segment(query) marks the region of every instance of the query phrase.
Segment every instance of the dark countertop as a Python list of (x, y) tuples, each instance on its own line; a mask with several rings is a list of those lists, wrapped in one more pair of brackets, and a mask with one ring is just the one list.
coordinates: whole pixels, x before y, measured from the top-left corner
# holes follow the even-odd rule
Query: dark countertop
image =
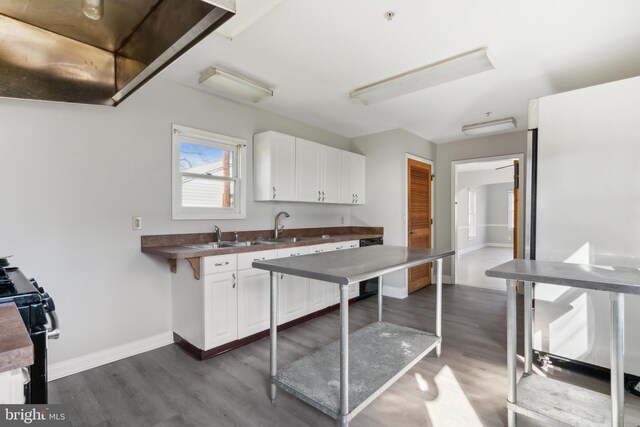
[(330, 252), (269, 260), (253, 262), (252, 266), (255, 268), (327, 282), (345, 285), (359, 282), (382, 275), (431, 262), (454, 254), (454, 250), (422, 249), (383, 245), (378, 245), (344, 250), (339, 252)]
[(551, 284), (604, 291), (634, 294), (640, 294), (640, 270), (636, 269), (608, 266), (586, 265), (558, 262), (516, 259), (492, 268), (486, 271), (486, 276), (499, 278), (541, 283)]
[(2, 325), (0, 332), (0, 372), (9, 371), (18, 368), (29, 366), (33, 364), (33, 345), (22, 319), (14, 303), (0, 304), (0, 325)]
[[(153, 236), (142, 236), (142, 252), (157, 255), (167, 259), (185, 259), (236, 253), (253, 252), (266, 250), (315, 245), (329, 243), (383, 237), (383, 229), (379, 227), (335, 227), (328, 228), (290, 229), (283, 233), (281, 237), (305, 237), (310, 240), (295, 242), (286, 242), (240, 247), (229, 247), (214, 249), (200, 249), (185, 247), (185, 245), (211, 242), (216, 240), (213, 233)], [(239, 232), (239, 241), (264, 239), (273, 236), (273, 230)], [(233, 240), (233, 233), (223, 233), (223, 240)], [(328, 238), (322, 238), (323, 235), (328, 235)]]

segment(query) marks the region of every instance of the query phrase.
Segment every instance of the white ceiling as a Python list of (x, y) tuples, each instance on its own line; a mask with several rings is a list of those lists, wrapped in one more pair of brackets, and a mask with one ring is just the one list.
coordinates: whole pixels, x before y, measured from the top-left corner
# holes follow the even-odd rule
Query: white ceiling
[[(591, 0), (540, 0), (533, 2), (506, 0), (487, 1), (379, 0), (283, 0), (280, 4), (232, 40), (213, 33), (162, 73), (165, 78), (197, 88), (199, 72), (213, 65), (235, 71), (274, 89), (274, 97), (257, 104), (258, 108), (278, 113), (351, 138), (400, 127), (437, 143), (467, 138), (461, 131), (461, 125), (486, 121), (485, 112), (492, 112), (490, 119), (514, 116), (520, 130), (526, 129), (528, 99), (634, 76), (640, 75), (640, 1), (630, 0), (611, 2)], [(487, 72), (369, 106), (363, 106), (351, 100), (348, 94), (354, 89), (482, 46), (488, 46), (495, 57), (496, 70)], [(396, 12), (395, 18), (388, 22), (383, 15), (388, 9)]]

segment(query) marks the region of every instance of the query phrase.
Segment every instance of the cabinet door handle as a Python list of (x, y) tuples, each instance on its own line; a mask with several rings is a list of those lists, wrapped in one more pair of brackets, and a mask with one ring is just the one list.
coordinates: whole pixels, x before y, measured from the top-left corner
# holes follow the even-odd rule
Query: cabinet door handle
[(294, 254), (290, 254), (291, 257), (296, 256), (300, 255), (298, 254), (300, 253), (296, 253)]
[(281, 274), (281, 278), (280, 276), (281, 280), (284, 279), (284, 274)]
[(277, 188), (273, 187), (273, 199), (276, 199), (276, 189)]
[(358, 197), (359, 197), (357, 193), (356, 196), (355, 202), (358, 203)]
[(343, 246), (338, 246), (337, 245), (336, 250), (340, 250), (343, 249)]
[(253, 261), (265, 260), (267, 258), (263, 257), (261, 258), (254, 258)]
[(326, 192), (322, 191), (322, 201), (326, 200), (325, 199), (325, 193)]
[(215, 263), (215, 266), (220, 266), (227, 265), (229, 264), (228, 260), (227, 262), (221, 263)]
[(355, 194), (352, 194), (352, 203), (355, 203)]
[(318, 190), (318, 201), (321, 201), (321, 192), (322, 191)]
[(314, 253), (319, 253), (323, 251), (319, 249), (318, 249), (314, 251), (316, 252)]
[(235, 273), (232, 274), (233, 282), (233, 288), (235, 288), (237, 283), (236, 278), (236, 277)]

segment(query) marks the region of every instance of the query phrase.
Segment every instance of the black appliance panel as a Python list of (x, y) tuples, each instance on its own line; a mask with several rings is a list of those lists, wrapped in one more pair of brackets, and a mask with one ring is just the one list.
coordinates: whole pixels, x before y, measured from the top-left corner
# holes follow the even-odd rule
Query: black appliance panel
[[(364, 281), (360, 282), (360, 294), (358, 300), (366, 298), (373, 295), (377, 295), (378, 291), (378, 277)], [(383, 237), (378, 238), (362, 239), (359, 246), (362, 247), (377, 245), (383, 245)]]

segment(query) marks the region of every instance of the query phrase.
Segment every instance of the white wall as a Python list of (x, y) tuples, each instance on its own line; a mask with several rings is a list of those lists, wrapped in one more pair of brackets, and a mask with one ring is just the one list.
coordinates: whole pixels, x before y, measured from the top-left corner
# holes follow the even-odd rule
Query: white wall
[[(459, 172), (457, 182), (457, 190), (459, 190), (466, 187), (511, 182), (513, 183), (514, 169), (511, 167), (495, 170), (487, 170), (473, 171)], [(505, 161), (506, 163), (510, 161)]]
[(513, 230), (508, 230), (508, 192), (513, 190), (513, 183), (504, 183), (500, 184), (491, 184), (487, 186), (487, 243), (505, 245), (513, 245)]
[[(351, 225), (384, 226), (384, 244), (406, 246), (405, 224), (406, 206), (406, 178), (405, 173), (407, 153), (430, 160), (435, 160), (435, 144), (402, 129), (397, 129), (356, 138), (351, 141), (352, 151), (360, 153), (366, 156), (366, 206), (354, 206), (351, 211)], [(406, 288), (403, 272), (385, 277), (385, 285)]]
[[(0, 99), (0, 180), (3, 184), (0, 208), (0, 254), (14, 254), (13, 263), (38, 280), (51, 294), (56, 302), (61, 324), (62, 338), (50, 345), (50, 361), (54, 363), (169, 332), (171, 327), (170, 274), (166, 260), (140, 253), (140, 235), (197, 232), (208, 232), (215, 222), (225, 231), (272, 228), (274, 213), (286, 209), (292, 216), (284, 221), (287, 227), (332, 226), (349, 223), (349, 207), (337, 205), (252, 202), (252, 134), (267, 130), (275, 130), (345, 149), (350, 148), (348, 139), (289, 119), (156, 78), (116, 108)], [(172, 122), (248, 140), (248, 207), (246, 220), (208, 221), (171, 221), (171, 126)], [(131, 231), (131, 218), (135, 214), (143, 217), (143, 231)], [(384, 225), (372, 218), (371, 225)]]
[[(513, 190), (513, 183), (501, 183), (468, 187), (461, 189), (457, 194), (458, 222), (458, 251), (463, 252), (489, 245), (512, 245), (513, 230), (508, 230), (508, 202), (507, 191)], [(476, 238), (469, 238), (468, 203), (468, 194), (470, 189), (476, 191), (477, 225)]]
[[(462, 140), (436, 145), (436, 162), (435, 199), (436, 213), (434, 219), (436, 248), (452, 248), (452, 216), (451, 212), (452, 206), (451, 196), (452, 190), (451, 178), (452, 162), (458, 160), (464, 160), (525, 153), (526, 149), (527, 132), (513, 132), (509, 133), (476, 138), (467, 138)], [(524, 188), (525, 190), (526, 165), (522, 164), (520, 173), (521, 179), (521, 192), (520, 199), (525, 200)], [(445, 275), (451, 275), (451, 257), (443, 261)], [(522, 210), (525, 203), (521, 203), (521, 229), (523, 229), (524, 214)]]

